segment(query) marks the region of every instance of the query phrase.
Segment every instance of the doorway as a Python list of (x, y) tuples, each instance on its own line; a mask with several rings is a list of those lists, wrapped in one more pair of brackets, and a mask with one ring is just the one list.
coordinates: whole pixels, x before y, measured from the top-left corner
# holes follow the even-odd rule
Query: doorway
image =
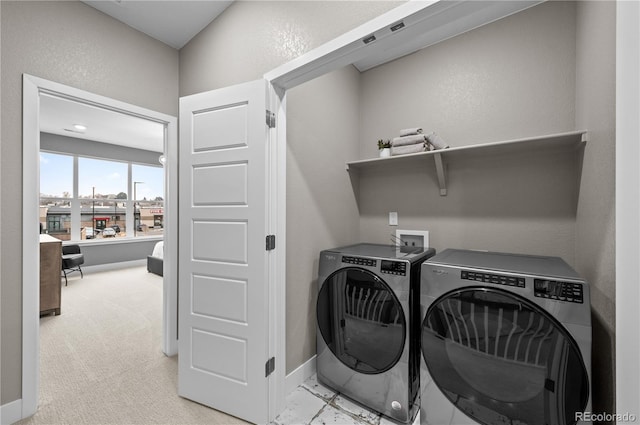
[[(23, 418), (37, 411), (39, 384), (39, 264), (38, 234), (35, 223), (39, 221), (39, 168), (41, 117), (41, 100), (43, 95), (69, 100), (85, 106), (150, 121), (162, 125), (165, 174), (164, 237), (165, 243), (163, 289), (163, 337), (162, 350), (168, 357), (177, 353), (177, 280), (176, 276), (177, 250), (171, 246), (176, 246), (177, 230), (174, 221), (177, 204), (177, 121), (175, 117), (160, 113), (43, 79), (25, 74), (23, 80), (23, 250), (22, 272), (23, 276), (23, 300), (22, 393)], [(130, 219), (133, 225), (133, 213)]]

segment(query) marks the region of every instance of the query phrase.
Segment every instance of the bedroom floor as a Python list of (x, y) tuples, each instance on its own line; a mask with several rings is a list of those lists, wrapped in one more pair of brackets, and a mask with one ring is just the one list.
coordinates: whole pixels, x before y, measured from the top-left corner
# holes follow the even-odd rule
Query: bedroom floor
[[(285, 411), (280, 414), (271, 425), (287, 425), (294, 424), (317, 425), (323, 424), (348, 425), (394, 425), (397, 424), (377, 413), (367, 409), (317, 382), (315, 374), (287, 396)], [(415, 420), (414, 425), (419, 424), (419, 413)]]

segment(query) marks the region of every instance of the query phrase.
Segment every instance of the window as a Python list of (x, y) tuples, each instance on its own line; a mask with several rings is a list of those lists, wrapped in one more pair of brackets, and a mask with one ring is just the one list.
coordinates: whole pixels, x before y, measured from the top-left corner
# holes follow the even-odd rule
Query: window
[(54, 153), (42, 151), (40, 157), (40, 221), (46, 233), (50, 233), (63, 240), (114, 239), (156, 235), (163, 235), (164, 188), (164, 169), (160, 166), (141, 165), (130, 162), (83, 157), (78, 155)]
[(70, 223), (70, 218), (68, 214), (52, 214), (47, 216), (46, 223), (46, 227), (49, 231), (49, 233), (67, 233), (67, 228), (69, 221)]

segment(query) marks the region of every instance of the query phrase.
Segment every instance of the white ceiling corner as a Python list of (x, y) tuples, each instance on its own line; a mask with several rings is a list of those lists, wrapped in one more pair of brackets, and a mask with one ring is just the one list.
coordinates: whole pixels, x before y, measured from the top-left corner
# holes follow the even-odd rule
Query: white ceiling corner
[[(160, 152), (164, 151), (164, 125), (152, 121), (57, 97), (41, 96), (40, 131), (76, 138), (80, 144), (84, 140), (89, 140)], [(83, 0), (84, 3), (176, 49), (181, 48), (225, 10), (234, 0)], [(73, 124), (84, 124), (88, 129), (81, 132), (74, 130)]]
[(219, 15), (231, 4), (234, 0), (82, 0), (88, 5), (176, 49), (180, 49)]

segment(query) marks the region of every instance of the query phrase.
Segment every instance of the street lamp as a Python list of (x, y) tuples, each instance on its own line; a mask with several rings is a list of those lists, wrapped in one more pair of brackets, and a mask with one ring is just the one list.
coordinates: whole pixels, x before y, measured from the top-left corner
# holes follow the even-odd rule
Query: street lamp
[(95, 217), (95, 186), (93, 186), (92, 189), (92, 238), (94, 238), (95, 239), (97, 234), (96, 230)]
[(145, 182), (141, 181), (135, 181), (133, 182), (134, 188), (133, 205), (134, 219), (134, 236), (136, 236), (137, 227), (136, 220), (136, 208), (137, 194), (136, 196), (137, 188), (137, 184), (142, 184)]

